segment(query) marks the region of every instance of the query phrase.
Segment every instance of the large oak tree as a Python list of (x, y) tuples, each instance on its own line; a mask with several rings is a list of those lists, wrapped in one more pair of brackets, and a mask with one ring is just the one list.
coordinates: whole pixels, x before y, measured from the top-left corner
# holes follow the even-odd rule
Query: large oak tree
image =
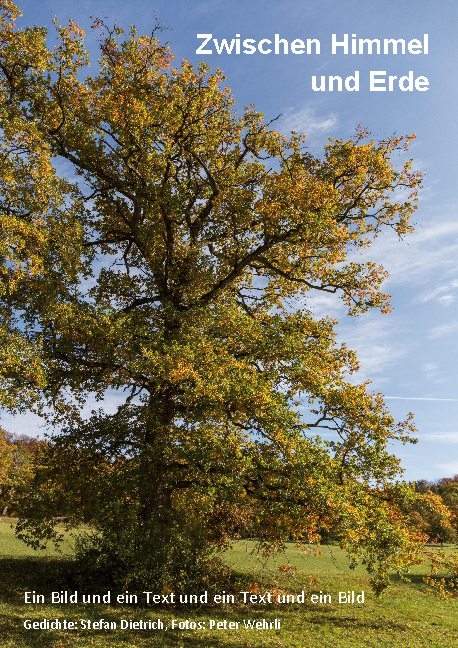
[[(384, 269), (357, 256), (384, 229), (407, 234), (420, 179), (409, 161), (395, 165), (397, 154), (410, 140), (399, 136), (376, 142), (360, 129), (351, 140), (331, 140), (319, 159), (305, 150), (303, 136), (283, 137), (252, 108), (239, 113), (221, 74), (185, 61), (176, 69), (171, 52), (154, 37), (94, 25), (101, 32), (99, 64), (90, 67), (82, 30), (75, 24), (57, 28), (58, 44), (48, 49), (45, 28), (16, 29), (17, 7), (8, 0), (1, 0), (0, 116), (1, 394), (4, 408), (33, 408), (60, 426), (46, 470), (38, 481), (22, 526), (23, 534), (48, 535), (53, 506), (96, 528), (93, 551), (110, 565), (116, 560), (122, 582), (156, 582), (165, 587), (202, 568), (207, 552), (241, 529), (267, 542), (289, 539), (315, 540), (327, 528), (337, 529), (343, 545), (365, 562), (378, 589), (384, 586), (388, 567), (401, 564), (410, 548), (409, 528), (403, 522), (404, 489), (398, 484), (399, 462), (386, 447), (394, 440), (406, 441), (413, 428), (411, 420), (395, 423), (381, 396), (349, 376), (359, 367), (354, 353), (335, 339), (335, 321), (313, 314), (308, 298), (319, 291), (340, 295), (352, 316), (374, 308), (389, 311), (388, 297), (381, 291)], [(88, 420), (80, 412), (87, 397), (103, 397), (112, 390), (125, 397), (114, 415), (96, 411)]]

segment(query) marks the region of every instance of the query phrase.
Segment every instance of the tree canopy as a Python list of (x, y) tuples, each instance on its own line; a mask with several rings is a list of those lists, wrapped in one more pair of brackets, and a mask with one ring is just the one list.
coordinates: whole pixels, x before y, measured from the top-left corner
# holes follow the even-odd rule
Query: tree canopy
[[(386, 273), (357, 254), (388, 228), (401, 236), (409, 232), (421, 177), (402, 156), (412, 137), (393, 137), (377, 142), (360, 127), (349, 140), (330, 140), (320, 158), (308, 152), (303, 135), (283, 136), (252, 107), (238, 112), (221, 72), (184, 62), (175, 68), (171, 51), (156, 38), (94, 22), (101, 39), (99, 63), (91, 67), (82, 31), (75, 23), (57, 27), (58, 44), (48, 48), (46, 28), (16, 28), (17, 8), (8, 0), (0, 1), (0, 175), (1, 335), (0, 403), (13, 411), (31, 407), (60, 427), (40, 483), (54, 481), (55, 488), (36, 489), (20, 526), (23, 534), (50, 534), (41, 525), (58, 500), (76, 522), (89, 521), (97, 531), (92, 541), (105, 560), (115, 557), (123, 582), (176, 582), (200, 563), (196, 558), (221, 545), (242, 526), (264, 543), (318, 539), (322, 530), (336, 527), (343, 545), (366, 564), (379, 591), (387, 583), (387, 569), (404, 565), (411, 556), (413, 538), (402, 511), (412, 492), (398, 482), (401, 467), (387, 444), (408, 441), (414, 428), (411, 418), (396, 423), (380, 395), (355, 380), (357, 357), (347, 346), (336, 342), (335, 320), (315, 315), (308, 299), (318, 291), (340, 295), (352, 316), (374, 308), (389, 312), (389, 301), (381, 286)], [(125, 397), (114, 415), (100, 410), (85, 418), (81, 410), (88, 397), (102, 398), (113, 390)]]

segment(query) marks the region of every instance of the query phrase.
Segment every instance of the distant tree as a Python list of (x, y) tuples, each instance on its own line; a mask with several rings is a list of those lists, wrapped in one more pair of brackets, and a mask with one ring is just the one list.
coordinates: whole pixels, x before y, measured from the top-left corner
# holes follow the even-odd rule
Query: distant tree
[[(402, 508), (413, 493), (399, 482), (399, 461), (387, 448), (394, 441), (409, 441), (413, 420), (396, 423), (379, 395), (348, 378), (359, 366), (354, 353), (335, 340), (334, 319), (314, 316), (308, 297), (318, 293), (340, 295), (352, 316), (374, 308), (389, 311), (387, 296), (380, 289), (386, 273), (374, 263), (362, 261), (357, 254), (385, 230), (408, 234), (420, 178), (409, 162), (395, 162), (411, 138), (396, 137), (376, 142), (360, 129), (351, 140), (330, 140), (321, 159), (304, 149), (304, 136), (279, 134), (251, 107), (238, 116), (221, 74), (186, 62), (174, 69), (171, 52), (155, 38), (94, 25), (103, 31), (98, 71), (90, 67), (81, 29), (73, 23), (58, 29), (59, 43), (49, 51), (44, 28), (15, 29), (16, 6), (8, 0), (1, 0), (0, 73), (1, 156), (0, 197), (2, 281), (0, 335), (2, 404), (10, 409), (32, 407), (63, 427), (38, 478), (48, 486), (36, 491), (19, 527), (23, 537), (41, 537), (50, 508), (42, 503), (65, 496), (75, 522), (90, 518), (95, 531), (91, 552), (123, 583), (171, 587), (204, 573), (211, 549), (222, 546), (241, 521), (265, 544), (290, 539), (317, 540), (320, 529), (337, 528), (342, 545), (366, 565), (379, 592), (387, 583), (389, 568), (404, 566), (411, 557), (412, 539)], [(101, 399), (111, 389), (125, 394), (124, 402), (112, 416), (101, 411), (84, 421), (79, 411), (90, 393)]]
[(423, 479), (414, 482), (415, 491), (419, 493), (425, 493), (431, 490), (433, 483)]
[(0, 428), (0, 513), (12, 515), (16, 512), (20, 497), (27, 490), (33, 479), (37, 465), (37, 460), (42, 442), (24, 435), (13, 435)]
[(0, 513), (6, 513), (8, 510), (9, 498), (8, 496), (11, 482), (10, 479), (13, 463), (13, 453), (11, 445), (8, 442), (4, 430), (0, 429)]
[[(445, 542), (452, 542), (457, 539), (457, 535), (453, 525), (453, 514), (439, 494), (431, 488), (421, 491), (421, 496), (413, 500), (412, 499), (410, 517), (412, 525), (419, 531), (425, 534), (428, 542), (437, 542), (441, 544)], [(424, 482), (420, 482), (420, 488), (424, 487)]]
[(436, 481), (429, 482), (425, 480), (420, 480), (415, 482), (415, 490), (419, 493), (433, 493), (440, 497), (442, 503), (446, 506), (450, 513), (450, 523), (453, 527), (455, 536), (458, 536), (458, 474), (453, 477), (446, 477)]
[(441, 499), (451, 512), (452, 514), (452, 523), (458, 536), (458, 475), (452, 476), (454, 477), (440, 479), (434, 486), (432, 490), (440, 495)]

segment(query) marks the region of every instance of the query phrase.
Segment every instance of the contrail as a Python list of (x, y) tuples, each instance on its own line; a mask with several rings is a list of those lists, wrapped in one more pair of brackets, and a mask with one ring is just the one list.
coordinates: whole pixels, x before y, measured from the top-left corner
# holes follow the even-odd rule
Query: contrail
[(447, 398), (425, 397), (411, 397), (391, 396), (384, 396), (384, 400), (405, 400), (428, 401), (439, 401), (458, 402), (458, 398)]

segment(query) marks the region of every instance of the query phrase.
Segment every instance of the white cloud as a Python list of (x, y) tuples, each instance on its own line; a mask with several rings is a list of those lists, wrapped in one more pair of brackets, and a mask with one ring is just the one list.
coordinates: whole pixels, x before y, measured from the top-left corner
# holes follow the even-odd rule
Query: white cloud
[(434, 433), (421, 435), (420, 438), (421, 441), (435, 441), (440, 443), (451, 444), (458, 444), (458, 432), (445, 432), (441, 433)]
[(294, 131), (301, 133), (305, 133), (309, 136), (319, 133), (328, 133), (337, 125), (337, 116), (333, 113), (324, 116), (316, 114), (314, 109), (308, 104), (304, 106), (296, 111), (291, 110), (286, 112), (281, 121), (282, 130), (287, 132)]
[(377, 383), (390, 381), (388, 369), (397, 364), (399, 360), (409, 353), (410, 349), (409, 343), (403, 340), (398, 329), (399, 325), (378, 313), (366, 314), (365, 319), (345, 320), (339, 331), (339, 338), (346, 342), (348, 346), (356, 352), (361, 368), (357, 375), (357, 381), (368, 379), (377, 378)]
[[(449, 292), (455, 288), (455, 278), (458, 272), (458, 221), (452, 220), (438, 224), (429, 223), (418, 227), (414, 233), (401, 240), (394, 233), (386, 232), (383, 237), (377, 238), (374, 243), (363, 251), (353, 254), (351, 260), (358, 261), (370, 260), (383, 265), (388, 271), (390, 276), (385, 285), (421, 284), (422, 292), (418, 300), (428, 301)], [(425, 292), (424, 288), (425, 284), (437, 286), (440, 281), (440, 288), (434, 288)], [(434, 280), (430, 279), (434, 272)], [(454, 278), (449, 280), (451, 274)]]
[(438, 375), (439, 365), (433, 362), (427, 362), (422, 365), (422, 372), (425, 378), (426, 378), (430, 380), (436, 379)]
[(453, 280), (442, 285), (436, 287), (419, 295), (416, 300), (419, 303), (427, 303), (434, 300), (441, 304), (441, 305), (448, 306), (455, 301), (455, 296), (452, 291), (458, 289), (458, 279), (453, 279)]
[(454, 462), (443, 463), (437, 464), (437, 467), (443, 471), (445, 473), (449, 475), (453, 475), (458, 474), (458, 461), (452, 461)]
[(450, 334), (458, 332), (458, 321), (456, 320), (434, 327), (430, 332), (430, 337), (434, 339), (443, 337)]
[(455, 296), (451, 294), (447, 294), (438, 298), (437, 301), (442, 305), (447, 307), (451, 305), (455, 300)]
[(458, 236), (458, 221), (455, 220), (445, 221), (438, 223), (434, 223), (418, 226), (414, 235), (415, 240), (418, 242), (430, 242), (436, 239), (444, 237), (449, 237), (454, 234)]
[(317, 290), (310, 290), (303, 301), (304, 306), (312, 311), (316, 317), (330, 317), (339, 318), (346, 313), (347, 308), (337, 294), (332, 294)]
[(437, 401), (458, 402), (458, 398), (451, 398), (429, 397), (413, 397), (393, 396), (383, 396), (387, 400), (398, 400), (421, 401)]

